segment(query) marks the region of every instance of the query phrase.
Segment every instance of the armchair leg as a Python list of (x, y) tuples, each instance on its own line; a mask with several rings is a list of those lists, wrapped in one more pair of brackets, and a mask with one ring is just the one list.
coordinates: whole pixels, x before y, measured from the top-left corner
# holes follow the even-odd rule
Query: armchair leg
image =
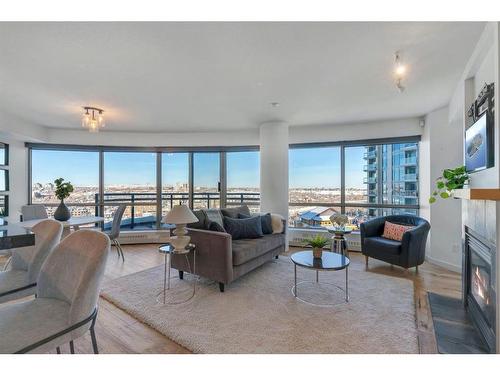
[(275, 259), (279, 259), (279, 255), (277, 255), (276, 254)]
[(367, 256), (365, 256), (365, 266), (368, 267), (369, 257)]
[(56, 352), (57, 354), (61, 354), (60, 347), (58, 347), (60, 346), (56, 347)]
[(70, 348), (70, 352), (71, 354), (75, 354), (74, 345), (74, 343), (72, 339), (69, 343)]
[(184, 276), (184, 271), (179, 270), (178, 273), (179, 271), (179, 279), (182, 280)]
[(219, 288), (221, 293), (222, 293), (224, 292), (225, 284), (223, 283), (219, 283)]
[(415, 268), (416, 273), (418, 273), (418, 264)]

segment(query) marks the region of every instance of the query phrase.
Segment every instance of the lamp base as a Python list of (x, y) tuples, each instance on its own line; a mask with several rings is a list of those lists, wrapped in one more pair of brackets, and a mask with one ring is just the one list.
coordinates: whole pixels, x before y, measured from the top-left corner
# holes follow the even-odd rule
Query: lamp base
[(170, 237), (170, 243), (173, 247), (174, 248), (173, 253), (180, 254), (181, 254), (189, 252), (186, 248), (190, 242), (190, 236), (174, 236)]

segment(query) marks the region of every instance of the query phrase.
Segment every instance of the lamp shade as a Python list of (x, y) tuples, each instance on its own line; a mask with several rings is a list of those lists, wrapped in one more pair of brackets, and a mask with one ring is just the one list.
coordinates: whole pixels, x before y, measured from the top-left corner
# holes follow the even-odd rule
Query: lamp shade
[(183, 224), (194, 223), (199, 221), (198, 219), (189, 208), (188, 206), (184, 205), (175, 205), (172, 209), (166, 216), (164, 221), (168, 224)]

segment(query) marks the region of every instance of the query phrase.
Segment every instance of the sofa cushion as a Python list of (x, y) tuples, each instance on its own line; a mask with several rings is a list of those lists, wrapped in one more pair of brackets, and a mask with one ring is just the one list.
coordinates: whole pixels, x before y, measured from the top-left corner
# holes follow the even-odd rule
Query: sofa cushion
[(210, 222), (214, 222), (218, 223), (221, 227), (224, 227), (223, 217), (221, 213), (220, 209), (206, 209), (208, 210), (203, 210), (207, 218), (206, 228), (204, 229), (208, 229), (208, 224), (209, 226)]
[(198, 219), (198, 222), (186, 224), (188, 228), (199, 229), (207, 229), (209, 223), (206, 216), (205, 212), (202, 210), (194, 210), (193, 213)]
[(285, 244), (285, 236), (281, 234), (271, 234), (260, 238), (252, 239), (241, 239), (232, 241), (233, 266), (237, 266), (245, 263), (260, 256)]
[(231, 234), (233, 240), (243, 239), (250, 238), (258, 238), (263, 236), (261, 220), (259, 216), (252, 217), (243, 219), (235, 219), (228, 217), (224, 217), (224, 227), (227, 233)]
[(280, 215), (271, 213), (272, 228), (274, 234), (279, 233), (284, 233), (286, 220)]
[(401, 251), (401, 242), (392, 240), (382, 237), (369, 237), (364, 239), (364, 246), (369, 249), (373, 252), (374, 250), (387, 253), (388, 254), (399, 255)]
[[(263, 234), (272, 234), (273, 232), (271, 215), (272, 214), (269, 213), (265, 214), (258, 214), (255, 216), (260, 216)], [(239, 219), (242, 219), (251, 217), (251, 216), (239, 213), (238, 216)]]
[(222, 215), (228, 217), (237, 219), (238, 218), (238, 214), (242, 214), (247, 216), (251, 216), (248, 206), (244, 205), (241, 206), (221, 209), (221, 211)]

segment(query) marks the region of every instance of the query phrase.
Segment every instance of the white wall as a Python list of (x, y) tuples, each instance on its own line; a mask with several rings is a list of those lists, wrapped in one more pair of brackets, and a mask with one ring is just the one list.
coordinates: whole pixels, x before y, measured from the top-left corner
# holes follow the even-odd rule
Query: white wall
[(461, 211), (461, 200), (453, 199), (440, 199), (432, 205), (428, 204), (428, 199), (435, 188), (435, 180), (442, 175), (442, 171), (447, 168), (455, 168), (463, 163), (463, 133), (460, 126), (462, 119), (448, 120), (449, 109), (446, 107), (427, 114), (425, 121), (425, 127), (420, 149), (420, 183), (421, 214), (429, 220), (432, 228), (430, 233), (426, 255), (427, 260), (455, 271), (461, 272), (461, 232), (462, 228)]
[(385, 120), (347, 124), (329, 125), (317, 125), (294, 127), (290, 126), (290, 143), (326, 142), (331, 141), (343, 141), (365, 139), (371, 139), (397, 137), (420, 135), (422, 133), (422, 129), (419, 124), (420, 118), (409, 118), (393, 120)]

